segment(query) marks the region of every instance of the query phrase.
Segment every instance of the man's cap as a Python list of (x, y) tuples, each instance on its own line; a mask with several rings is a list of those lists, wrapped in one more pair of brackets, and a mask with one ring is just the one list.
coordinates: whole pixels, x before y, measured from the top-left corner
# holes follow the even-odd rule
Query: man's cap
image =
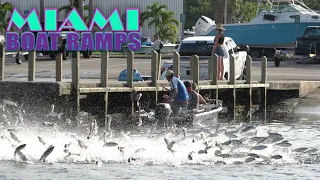
[(168, 72), (167, 70), (165, 76), (168, 77), (172, 76), (174, 73), (172, 70), (168, 70)]

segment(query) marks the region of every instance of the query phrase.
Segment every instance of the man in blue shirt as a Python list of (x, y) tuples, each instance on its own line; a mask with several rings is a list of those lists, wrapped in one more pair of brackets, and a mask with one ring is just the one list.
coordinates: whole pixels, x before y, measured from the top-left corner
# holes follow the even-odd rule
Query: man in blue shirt
[(171, 89), (169, 98), (171, 103), (170, 103), (172, 111), (172, 116), (176, 116), (180, 114), (179, 113), (180, 108), (185, 108), (188, 106), (188, 102), (189, 98), (187, 90), (185, 86), (181, 80), (174, 76), (174, 72), (172, 70), (168, 70), (166, 73), (166, 78), (168, 81), (170, 85)]

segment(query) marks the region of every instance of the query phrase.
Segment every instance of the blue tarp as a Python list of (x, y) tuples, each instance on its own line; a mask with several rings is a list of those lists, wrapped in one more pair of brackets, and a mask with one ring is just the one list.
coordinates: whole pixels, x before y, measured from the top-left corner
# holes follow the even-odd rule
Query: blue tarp
[[(134, 75), (133, 81), (144, 81), (140, 73), (134, 68), (133, 76)], [(124, 70), (119, 74), (118, 81), (127, 81), (127, 69)]]

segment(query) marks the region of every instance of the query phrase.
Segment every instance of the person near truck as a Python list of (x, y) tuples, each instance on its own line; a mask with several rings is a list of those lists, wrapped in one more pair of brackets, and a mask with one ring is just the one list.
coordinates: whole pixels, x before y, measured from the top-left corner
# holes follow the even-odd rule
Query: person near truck
[(216, 54), (217, 55), (218, 65), (218, 70), (217, 79), (219, 80), (223, 80), (224, 67), (223, 60), (224, 55), (225, 57), (223, 46), (224, 40), (224, 36), (223, 31), (226, 29), (224, 29), (222, 24), (217, 24), (216, 29), (217, 30), (217, 34), (214, 41), (214, 46), (212, 50), (212, 55)]
[(161, 40), (159, 35), (157, 35), (157, 37), (155, 41), (154, 40), (153, 49), (160, 55), (162, 47), (163, 47), (163, 42)]
[(181, 80), (174, 76), (174, 72), (172, 70), (168, 70), (167, 72), (166, 70), (166, 78), (168, 81), (171, 87), (170, 94), (167, 98), (166, 96), (166, 101), (169, 102), (172, 110), (172, 116), (174, 117), (179, 115), (180, 108), (187, 108), (188, 104), (189, 96), (187, 90), (185, 86)]

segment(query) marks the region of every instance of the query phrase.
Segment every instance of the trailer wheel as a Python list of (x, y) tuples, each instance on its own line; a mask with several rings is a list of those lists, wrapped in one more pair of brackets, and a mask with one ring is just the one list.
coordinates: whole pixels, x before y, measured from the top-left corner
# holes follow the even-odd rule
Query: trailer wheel
[(276, 67), (279, 67), (280, 65), (281, 60), (280, 59), (276, 57), (275, 59), (274, 57), (274, 62)]
[(24, 57), (27, 62), (28, 60), (28, 54), (25, 54)]
[(252, 50), (251, 53), (250, 53), (252, 58), (260, 58), (261, 55), (260, 55), (259, 51), (256, 50)]
[(90, 52), (88, 51), (83, 51), (83, 57), (87, 59), (91, 57)]
[(56, 57), (56, 53), (52, 52), (51, 53), (50, 51), (49, 56), (53, 61)]

